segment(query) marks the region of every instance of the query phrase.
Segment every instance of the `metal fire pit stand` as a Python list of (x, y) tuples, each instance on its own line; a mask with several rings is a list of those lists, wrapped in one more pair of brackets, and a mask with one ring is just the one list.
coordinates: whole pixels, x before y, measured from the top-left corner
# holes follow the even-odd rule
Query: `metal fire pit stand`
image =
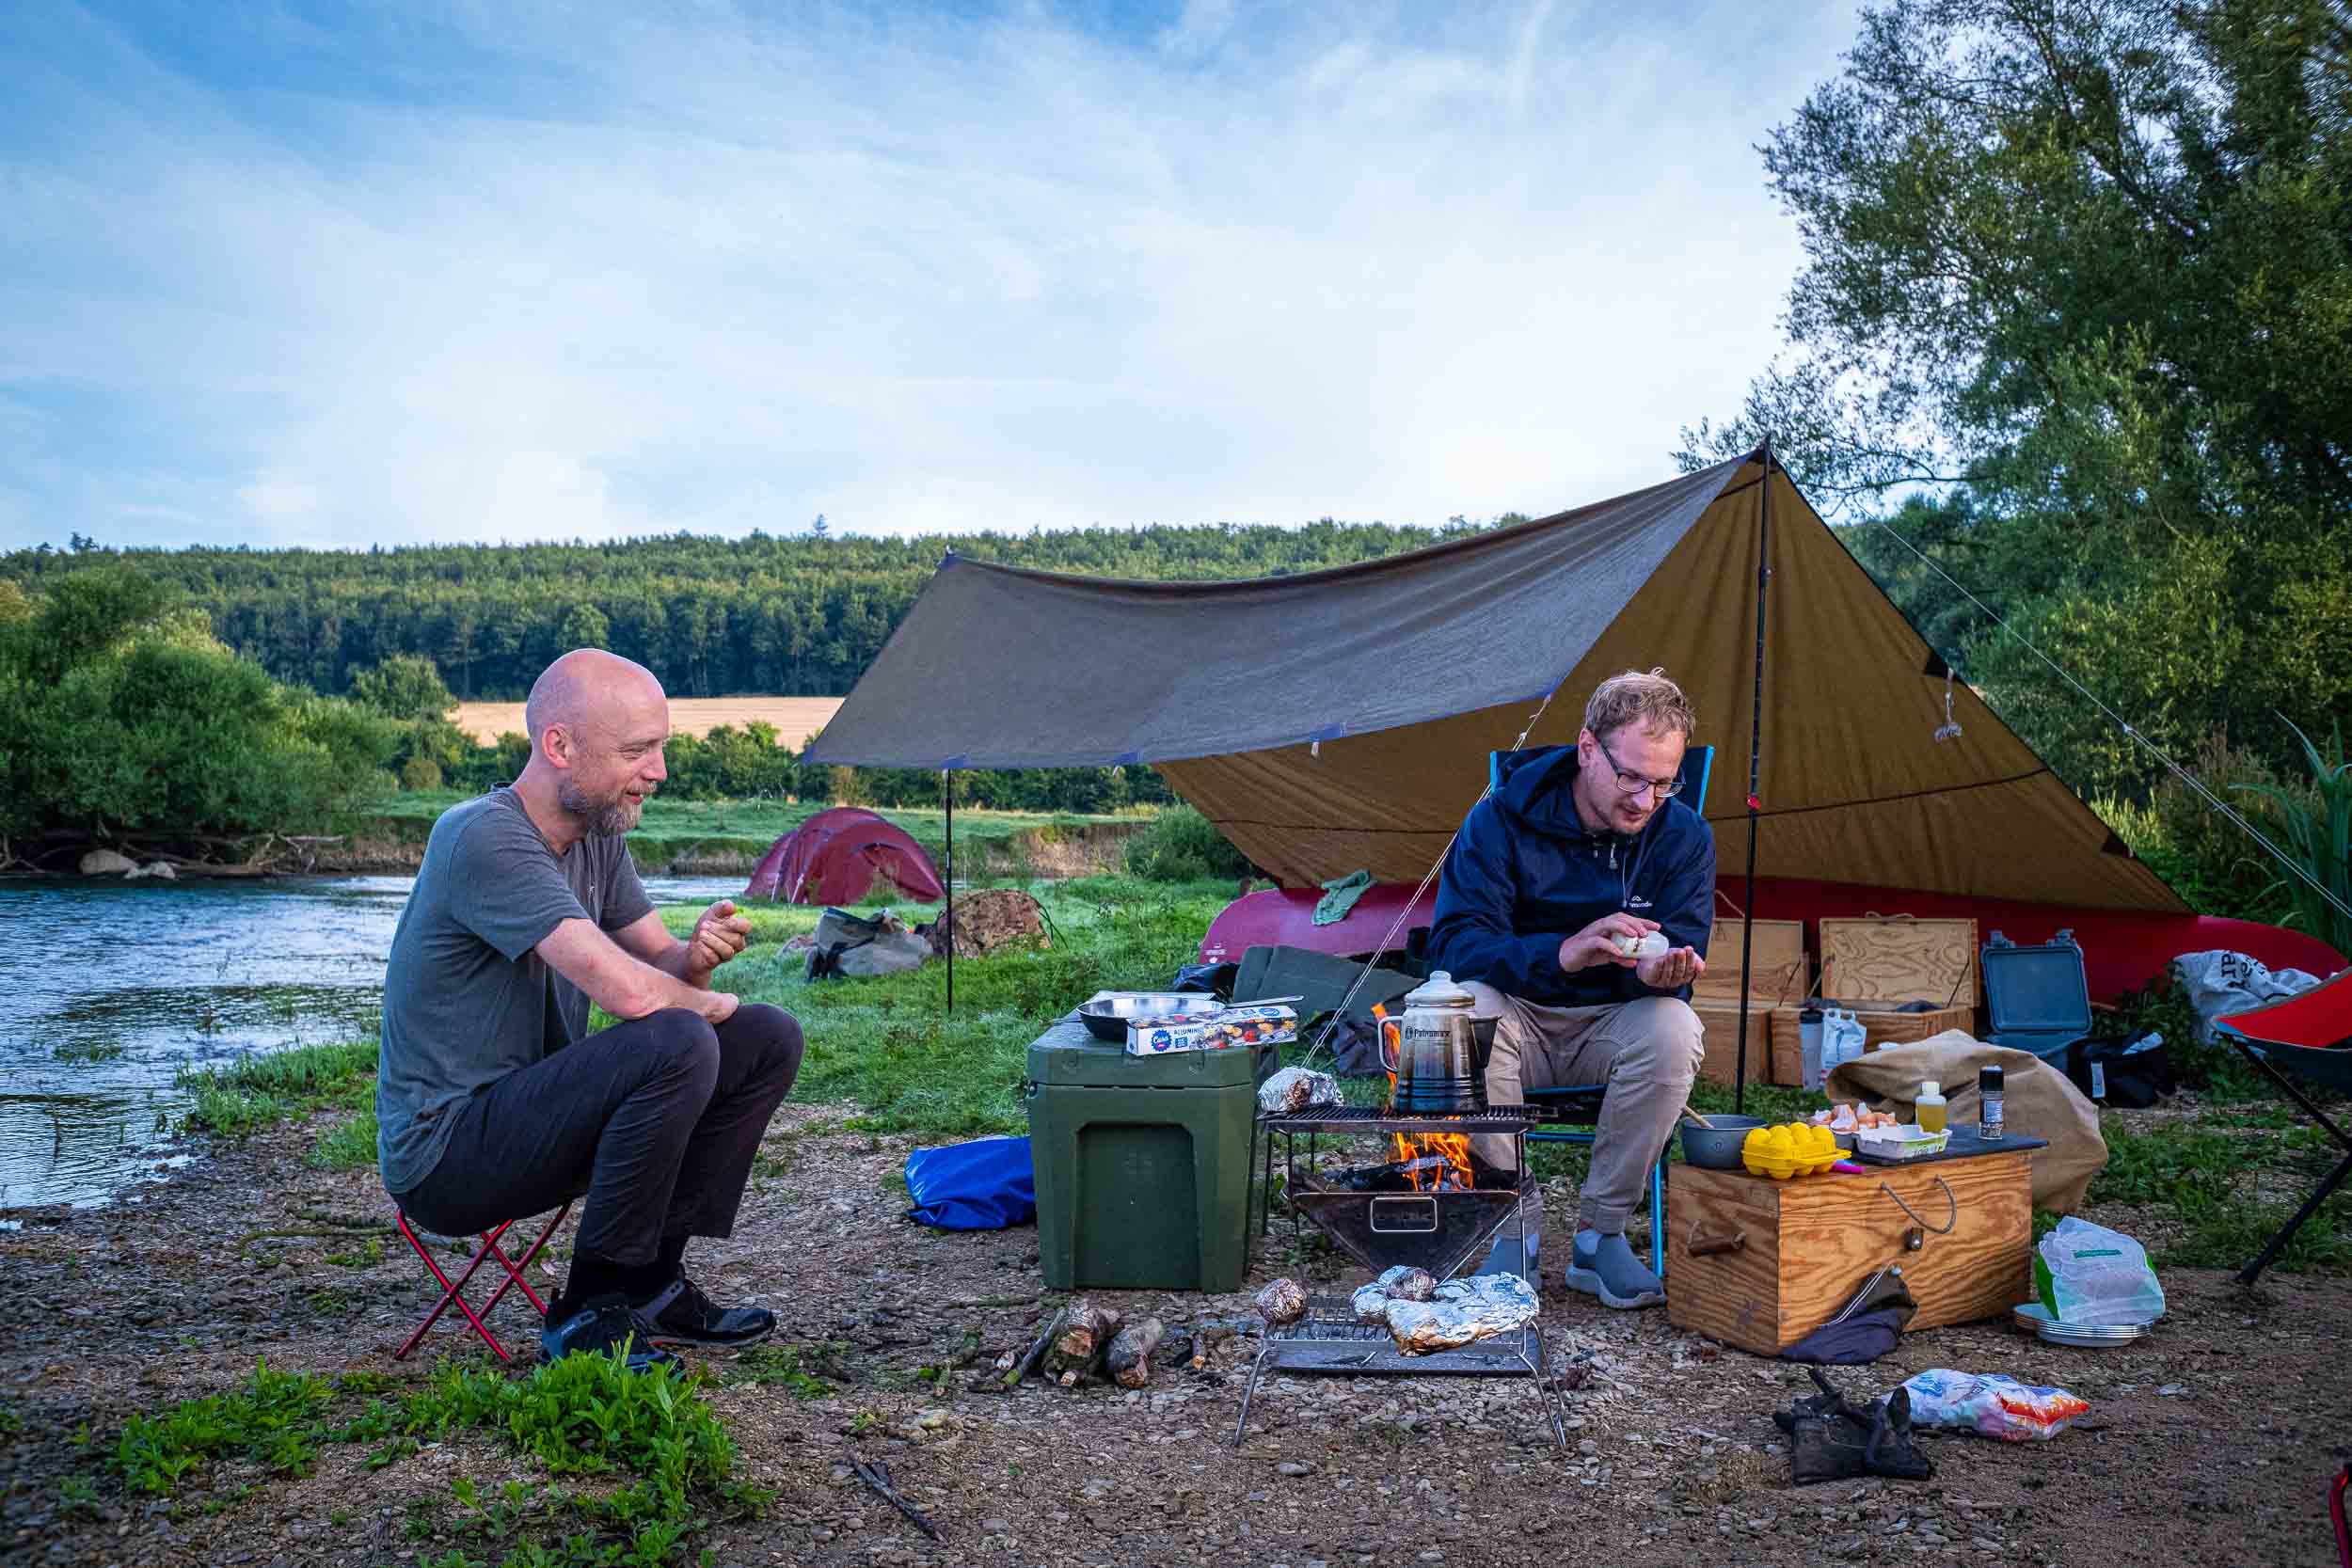
[[(1302, 1318), (1287, 1325), (1269, 1324), (1245, 1385), (1233, 1445), (1242, 1445), (1256, 1386), (1267, 1371), (1373, 1375), (1521, 1376), (1533, 1380), (1558, 1449), (1566, 1448), (1563, 1403), (1549, 1373), (1539, 1319), (1514, 1332), (1417, 1356), (1401, 1354), (1386, 1327), (1358, 1322), (1348, 1296), (1315, 1294)], [(1311, 1209), (1295, 1200), (1302, 1196), (1332, 1200), (1341, 1195), (1309, 1192), (1300, 1179), (1297, 1140), (1306, 1137), (1311, 1166), (1320, 1134), (1362, 1136), (1420, 1133), (1494, 1134), (1512, 1138), (1518, 1178), (1514, 1203), (1530, 1190), (1524, 1139), (1534, 1116), (1520, 1107), (1497, 1107), (1464, 1117), (1391, 1117), (1375, 1108), (1350, 1106), (1258, 1117), (1264, 1134), (1266, 1199), (1261, 1212), (1261, 1235), (1268, 1225), (1274, 1142), (1280, 1139), (1294, 1221)], [(1367, 1255), (1383, 1232), (1375, 1198), (1421, 1204), (1431, 1212), (1428, 1226), (1415, 1225), (1407, 1214), (1390, 1231), (1406, 1254), (1441, 1224), (1431, 1199), (1500, 1196), (1490, 1189), (1479, 1194), (1349, 1195), (1366, 1201), (1369, 1240), (1344, 1237), (1316, 1213), (1317, 1223), (1357, 1259), (1377, 1269), (1390, 1265)], [(1471, 1256), (1498, 1231), (1510, 1212), (1507, 1205), (1466, 1232)], [(1521, 1278), (1534, 1275), (1525, 1232), (1520, 1235)], [(1399, 1256), (1389, 1262), (1419, 1260)]]

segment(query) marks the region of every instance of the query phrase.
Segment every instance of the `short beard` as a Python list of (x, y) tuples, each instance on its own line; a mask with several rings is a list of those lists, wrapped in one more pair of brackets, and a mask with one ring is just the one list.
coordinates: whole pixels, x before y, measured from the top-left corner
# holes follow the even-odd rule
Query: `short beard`
[(558, 783), (558, 802), (561, 809), (581, 825), (583, 836), (619, 836), (625, 834), (634, 826), (625, 796), (618, 794), (611, 800), (598, 804), (568, 779)]

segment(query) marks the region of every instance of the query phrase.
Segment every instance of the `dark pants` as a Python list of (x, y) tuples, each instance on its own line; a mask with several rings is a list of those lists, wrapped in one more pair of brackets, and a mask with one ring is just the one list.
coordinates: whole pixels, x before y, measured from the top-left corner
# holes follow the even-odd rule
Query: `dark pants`
[(790, 1089), (803, 1056), (803, 1034), (793, 1016), (771, 1005), (745, 1005), (718, 1027), (686, 1009), (667, 1009), (600, 1031), (489, 1085), (448, 1112), (454, 1125), (444, 1153), (423, 1182), (394, 1199), (414, 1220), (441, 1234), (464, 1234), (548, 1211), (585, 1194), (575, 1253), (630, 1267), (653, 1262), (664, 1237), (729, 1235), (758, 1145), (772, 1114)]

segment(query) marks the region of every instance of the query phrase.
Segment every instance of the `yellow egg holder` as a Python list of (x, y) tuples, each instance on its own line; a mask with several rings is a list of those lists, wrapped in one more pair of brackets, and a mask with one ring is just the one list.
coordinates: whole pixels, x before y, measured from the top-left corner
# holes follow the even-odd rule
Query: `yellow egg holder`
[(1741, 1143), (1741, 1162), (1750, 1174), (1783, 1180), (1828, 1171), (1844, 1154), (1829, 1127), (1794, 1122), (1750, 1131)]

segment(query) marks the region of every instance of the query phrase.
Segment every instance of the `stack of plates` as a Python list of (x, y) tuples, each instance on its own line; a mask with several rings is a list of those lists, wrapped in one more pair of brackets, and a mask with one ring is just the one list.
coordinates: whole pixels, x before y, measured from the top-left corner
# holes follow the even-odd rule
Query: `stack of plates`
[(2149, 1335), (2153, 1325), (2095, 1325), (2067, 1323), (2057, 1319), (2039, 1301), (2021, 1304), (2012, 1309), (2013, 1320), (2019, 1327), (2035, 1333), (2045, 1342), (2086, 1348), (2101, 1348), (2131, 1343)]

